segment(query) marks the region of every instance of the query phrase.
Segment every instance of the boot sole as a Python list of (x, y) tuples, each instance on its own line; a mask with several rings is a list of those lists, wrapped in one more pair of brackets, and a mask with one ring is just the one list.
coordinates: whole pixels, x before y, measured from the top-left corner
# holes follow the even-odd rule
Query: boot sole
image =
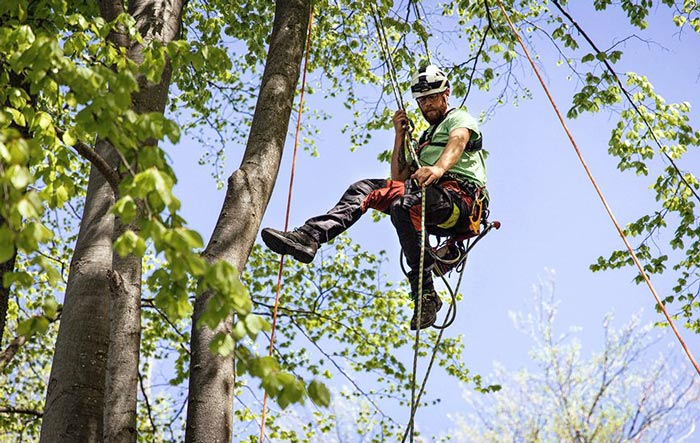
[[(420, 324), (420, 328), (421, 330), (429, 327), (433, 325), (437, 319), (437, 312), (439, 312), (441, 308), (443, 303), (439, 297), (437, 297), (437, 307), (432, 317), (426, 321)], [(412, 321), (410, 325), (410, 330), (416, 330), (416, 326)]]
[(262, 229), (261, 236), (268, 248), (282, 255), (290, 255), (300, 262), (307, 264), (313, 261), (315, 254), (310, 248), (300, 247), (295, 242), (290, 242), (287, 238), (265, 229)]

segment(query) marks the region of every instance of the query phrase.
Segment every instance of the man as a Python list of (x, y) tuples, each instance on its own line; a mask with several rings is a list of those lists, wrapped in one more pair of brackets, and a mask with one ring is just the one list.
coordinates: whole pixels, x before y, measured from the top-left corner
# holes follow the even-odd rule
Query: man
[(395, 139), (391, 163), (391, 179), (368, 179), (357, 182), (350, 186), (340, 200), (328, 213), (309, 219), (300, 227), (288, 233), (268, 228), (262, 229), (262, 239), (269, 248), (281, 254), (289, 254), (303, 263), (311, 263), (320, 244), (328, 242), (351, 226), (370, 208), (389, 214), (398, 234), (399, 240), (410, 269), (408, 275), (414, 307), (411, 329), (433, 326), (442, 304), (434, 289), (431, 271), (435, 262), (427, 250), (424, 256), (421, 317), (417, 318), (417, 302), (420, 271), (421, 187), (426, 186), (425, 226), (429, 233), (444, 236), (477, 234), (470, 231), (469, 222), (475, 199), (485, 191), (486, 171), (480, 133), (475, 119), (463, 109), (447, 109), (450, 90), (448, 78), (437, 66), (431, 65), (420, 69), (413, 77), (411, 89), (423, 116), (431, 126), (421, 136), (417, 149), (420, 165), (415, 165), (404, 143), (408, 120), (404, 110), (397, 110), (393, 117)]

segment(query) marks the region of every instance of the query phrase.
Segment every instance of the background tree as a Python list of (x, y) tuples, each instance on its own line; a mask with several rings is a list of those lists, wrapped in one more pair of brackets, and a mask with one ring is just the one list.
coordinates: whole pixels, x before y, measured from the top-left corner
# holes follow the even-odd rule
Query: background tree
[(447, 434), (452, 441), (467, 442), (638, 442), (693, 441), (697, 433), (695, 423), (700, 415), (700, 385), (695, 377), (682, 370), (681, 354), (658, 346), (660, 333), (651, 325), (641, 325), (639, 317), (635, 316), (619, 328), (615, 328), (612, 313), (604, 318), (602, 350), (588, 354), (576, 336), (577, 329), (573, 327), (561, 334), (556, 326), (558, 302), (554, 301), (554, 281), (552, 277), (535, 288), (531, 312), (514, 314), (515, 323), (532, 341), (532, 368), (512, 372), (498, 365), (493, 378), (504, 387), (500, 392), (486, 396), (465, 391), (469, 412), (455, 416), (457, 426)]

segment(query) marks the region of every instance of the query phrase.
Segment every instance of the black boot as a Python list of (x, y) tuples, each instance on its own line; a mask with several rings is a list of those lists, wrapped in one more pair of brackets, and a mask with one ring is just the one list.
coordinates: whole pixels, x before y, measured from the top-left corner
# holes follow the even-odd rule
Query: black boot
[(285, 232), (269, 228), (264, 228), (261, 233), (262, 238), (265, 244), (272, 250), (280, 254), (287, 255), (291, 255), (297, 260), (303, 263), (312, 263), (319, 245), (311, 236), (302, 231), (297, 229), (289, 232)]
[(410, 323), (410, 330), (416, 330), (419, 322), (419, 329), (423, 329), (432, 326), (435, 322), (437, 318), (437, 313), (441, 308), (442, 302), (434, 289), (429, 289), (423, 292), (421, 307), (420, 323), (417, 318), (418, 310), (418, 299), (414, 296), (414, 313)]

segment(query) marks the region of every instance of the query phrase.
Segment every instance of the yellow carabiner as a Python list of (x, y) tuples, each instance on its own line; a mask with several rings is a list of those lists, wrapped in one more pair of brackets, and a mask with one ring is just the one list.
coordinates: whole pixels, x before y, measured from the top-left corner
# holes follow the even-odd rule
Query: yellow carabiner
[(479, 233), (481, 228), (481, 222), (483, 210), (483, 197), (481, 192), (477, 191), (472, 207), (471, 213), (469, 217), (469, 228), (471, 232), (475, 235)]

